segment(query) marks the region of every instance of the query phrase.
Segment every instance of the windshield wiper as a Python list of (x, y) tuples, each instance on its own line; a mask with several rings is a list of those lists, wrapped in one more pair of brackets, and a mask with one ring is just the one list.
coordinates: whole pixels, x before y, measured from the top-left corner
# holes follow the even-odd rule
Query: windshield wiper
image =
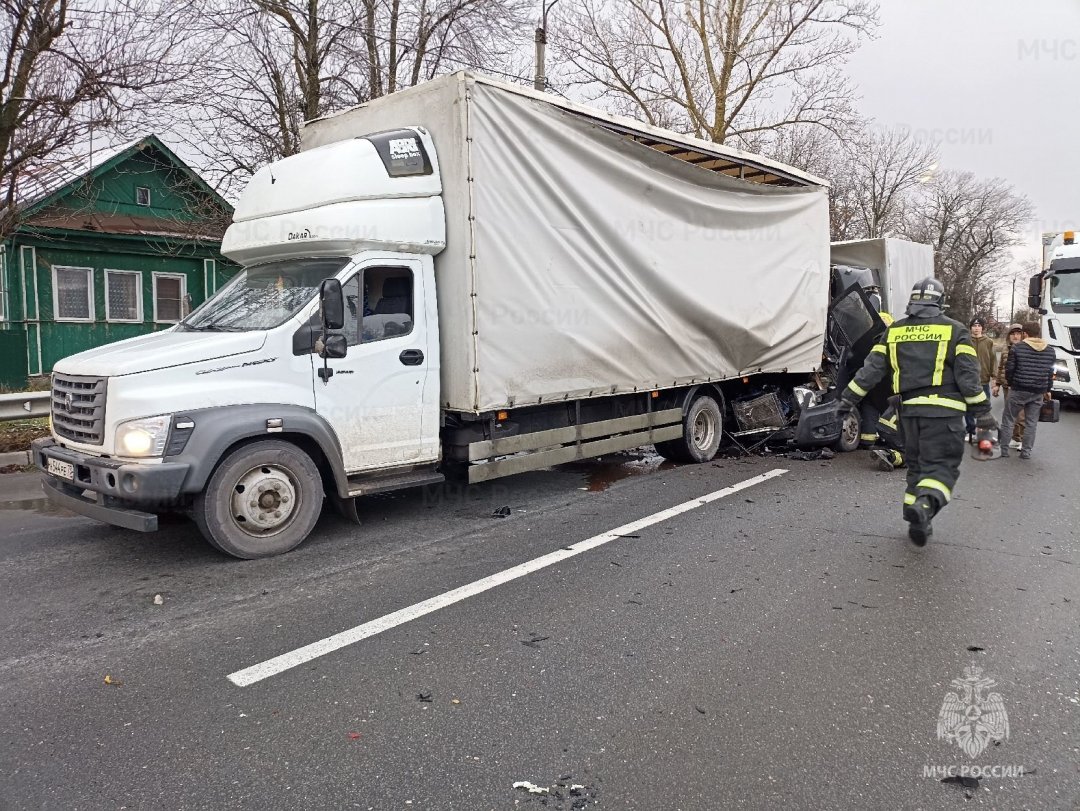
[(186, 323), (182, 325), (186, 330), (195, 331), (208, 331), (235, 332), (248, 331), (247, 329), (240, 327), (215, 324), (214, 323), (199, 325), (191, 325)]

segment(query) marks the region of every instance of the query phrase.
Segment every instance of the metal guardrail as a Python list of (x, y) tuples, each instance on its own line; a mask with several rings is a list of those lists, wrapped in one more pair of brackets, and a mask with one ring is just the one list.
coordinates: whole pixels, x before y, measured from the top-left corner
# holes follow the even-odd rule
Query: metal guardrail
[(50, 404), (51, 392), (46, 391), (42, 392), (21, 392), (6, 394), (0, 394), (0, 421), (6, 421), (48, 416), (50, 412)]

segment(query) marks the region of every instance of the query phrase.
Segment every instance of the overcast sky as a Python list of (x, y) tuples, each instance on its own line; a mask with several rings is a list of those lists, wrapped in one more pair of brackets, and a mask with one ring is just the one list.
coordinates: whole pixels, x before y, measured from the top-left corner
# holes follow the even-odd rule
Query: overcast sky
[(981, 177), (1003, 177), (1035, 203), (1037, 220), (1032, 226), (1028, 247), (1017, 255), (1029, 262), (1041, 255), (1038, 233), (1080, 227), (1080, 0), (882, 0), (878, 38), (863, 45), (850, 62), (849, 73), (860, 86), (860, 110), (885, 126), (902, 126), (940, 142), (941, 168), (971, 170)]

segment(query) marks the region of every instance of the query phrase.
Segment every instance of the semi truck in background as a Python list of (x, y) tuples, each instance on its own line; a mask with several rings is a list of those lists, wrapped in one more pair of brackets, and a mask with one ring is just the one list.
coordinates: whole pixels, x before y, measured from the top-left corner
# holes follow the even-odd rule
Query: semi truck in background
[(1055, 350), (1058, 358), (1055, 367), (1053, 394), (1060, 398), (1080, 399), (1080, 246), (1076, 242), (1074, 231), (1042, 234), (1043, 258), (1042, 269), (1029, 279), (1028, 306), (1040, 314), (1042, 336)]
[[(662, 130), (462, 71), (305, 125), (303, 151), (256, 172), (238, 202), (221, 251), (244, 267), (228, 285), (174, 328), (80, 353), (55, 365), (52, 392), (52, 435), (32, 446), (48, 497), (62, 507), (115, 525), (152, 532), (161, 512), (186, 511), (214, 547), (240, 558), (263, 557), (289, 551), (311, 533), (326, 497), (347, 517), (359, 523), (357, 497), (439, 482), (454, 467), (472, 483), (652, 443), (664, 457), (698, 463), (714, 456), (735, 406), (756, 392), (801, 384), (802, 406), (819, 405), (837, 386), (823, 371), (822, 346), (866, 353), (880, 325), (865, 293), (855, 285), (831, 302), (827, 194), (823, 180), (760, 157)], [(841, 434), (835, 415), (819, 414), (808, 443), (831, 443)], [(844, 323), (828, 329), (830, 305)]]

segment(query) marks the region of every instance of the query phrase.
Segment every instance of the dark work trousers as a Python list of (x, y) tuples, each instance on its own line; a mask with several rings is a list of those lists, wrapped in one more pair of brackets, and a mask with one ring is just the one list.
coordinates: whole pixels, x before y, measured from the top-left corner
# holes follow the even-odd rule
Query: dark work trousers
[(860, 438), (859, 447), (868, 448), (875, 446), (879, 436), (879, 427), (878, 423), (881, 413), (877, 406), (868, 398), (864, 398), (859, 404), (860, 430)]
[(878, 422), (879, 444), (889, 450), (903, 452), (905, 448), (903, 425), (895, 408), (890, 400), (889, 408), (880, 416)]
[(935, 506), (935, 514), (951, 500), (952, 492), (959, 475), (959, 469), (965, 450), (965, 422), (962, 414), (944, 417), (917, 417), (904, 414), (901, 419), (905, 441), (905, 460), (907, 464), (907, 490), (904, 497), (905, 505), (913, 503), (918, 496), (928, 495)]

